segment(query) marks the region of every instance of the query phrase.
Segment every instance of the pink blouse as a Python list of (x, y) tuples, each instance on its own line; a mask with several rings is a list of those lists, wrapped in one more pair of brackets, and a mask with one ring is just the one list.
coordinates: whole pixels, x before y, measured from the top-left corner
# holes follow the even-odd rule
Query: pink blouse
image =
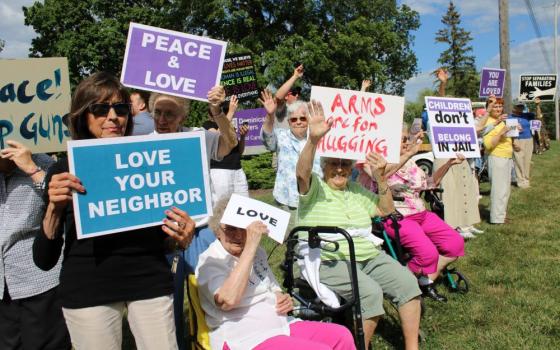
[[(398, 171), (386, 180), (394, 196), (402, 197), (404, 201), (395, 201), (395, 207), (402, 215), (407, 216), (415, 214), (426, 210), (423, 199), (420, 196), (420, 191), (433, 188), (433, 179), (427, 176), (425, 172), (415, 164), (413, 160), (408, 160)], [(361, 168), (358, 180), (364, 187), (373, 191), (377, 191), (377, 184)]]

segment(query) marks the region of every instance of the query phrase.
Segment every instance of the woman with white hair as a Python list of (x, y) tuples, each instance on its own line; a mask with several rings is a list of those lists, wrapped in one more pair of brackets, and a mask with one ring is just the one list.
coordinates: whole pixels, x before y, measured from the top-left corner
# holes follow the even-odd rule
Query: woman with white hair
[[(265, 90), (261, 95), (260, 101), (267, 111), (267, 116), (263, 124), (261, 131), (261, 137), (265, 146), (269, 151), (277, 152), (278, 158), (278, 168), (273, 193), (274, 198), (278, 206), (291, 213), (291, 218), (288, 230), (293, 227), (294, 221), (297, 214), (298, 200), (298, 193), (296, 181), (294, 175), (299, 155), (307, 140), (308, 128), (308, 120), (309, 112), (307, 108), (307, 103), (300, 101), (293, 101), (287, 108), (289, 129), (283, 128), (275, 127), (275, 113), (277, 106), (276, 102), (271, 93)], [(313, 161), (313, 171), (318, 174), (322, 175), (318, 156)]]
[(220, 223), (229, 199), (222, 199), (215, 207), (209, 223), (218, 238), (200, 257), (196, 272), (201, 305), (205, 313), (210, 332), (210, 346), (217, 350), (228, 349), (235, 350), (256, 349), (260, 350), (275, 349), (305, 350), (314, 349), (326, 350), (330, 349), (343, 350), (355, 349), (352, 335), (345, 327), (330, 323), (303, 321), (287, 315), (294, 308), (290, 295), (283, 293), (267, 261), (267, 254), (259, 245), (261, 238), (268, 233), (268, 228), (260, 221), (255, 221), (244, 229)]
[[(384, 313), (383, 304), (384, 293), (397, 305), (407, 350), (417, 349), (420, 318), (420, 292), (415, 278), (407, 269), (379, 249), (371, 235), (371, 217), (393, 213), (394, 209), (392, 196), (384, 176), (387, 163), (380, 155), (372, 152), (366, 156), (366, 165), (378, 184), (378, 194), (374, 194), (356, 183), (349, 181), (352, 167), (352, 160), (327, 157), (323, 163), (323, 176), (318, 176), (311, 171), (317, 145), (323, 136), (329, 132), (332, 123), (326, 122), (321, 104), (314, 101), (310, 106), (310, 129), (308, 138), (299, 158), (296, 172), (299, 197), (298, 225), (307, 226), (333, 226), (345, 229), (353, 237), (358, 276), (358, 285), (363, 322), (365, 343), (369, 344), (379, 320)], [(339, 248), (336, 252), (326, 251), (321, 252), (319, 271), (320, 282), (336, 293), (345, 298), (352, 297), (352, 288), (348, 276), (350, 260), (347, 240), (341, 239), (337, 241)]]

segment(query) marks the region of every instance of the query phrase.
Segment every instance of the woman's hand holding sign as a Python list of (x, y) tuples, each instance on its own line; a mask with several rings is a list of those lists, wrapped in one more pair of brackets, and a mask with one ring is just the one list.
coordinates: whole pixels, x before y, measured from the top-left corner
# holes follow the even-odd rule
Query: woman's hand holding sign
[(171, 209), (165, 211), (167, 218), (163, 220), (162, 230), (168, 235), (176, 241), (180, 249), (186, 249), (192, 241), (195, 230), (195, 223), (186, 212), (176, 207), (172, 207)]
[(209, 104), (210, 104), (210, 110), (213, 116), (215, 117), (221, 114), (222, 114), (221, 105), (225, 100), (225, 91), (223, 87), (224, 86), (214, 86), (208, 93), (207, 95)]

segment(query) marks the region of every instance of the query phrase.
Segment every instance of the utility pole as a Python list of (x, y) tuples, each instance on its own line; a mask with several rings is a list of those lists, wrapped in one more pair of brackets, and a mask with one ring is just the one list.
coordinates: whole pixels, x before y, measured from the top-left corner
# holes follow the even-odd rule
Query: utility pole
[(559, 100), (558, 71), (558, 0), (555, 0), (554, 11), (554, 69), (557, 76), (555, 100), (555, 131), (556, 141), (560, 140), (560, 126), (559, 107), (559, 103), (558, 98)]
[(503, 98), (504, 98), (504, 112), (509, 114), (511, 111), (512, 98), (511, 91), (512, 86), (511, 83), (509, 38), (509, 17), (508, 0), (499, 0), (499, 21), (500, 33), (499, 37), (500, 43), (500, 68), (506, 70), (505, 75), (505, 86)]

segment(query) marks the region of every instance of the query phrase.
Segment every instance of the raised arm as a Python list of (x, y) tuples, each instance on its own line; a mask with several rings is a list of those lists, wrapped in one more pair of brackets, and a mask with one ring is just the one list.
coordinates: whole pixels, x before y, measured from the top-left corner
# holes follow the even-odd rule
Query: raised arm
[(437, 78), (440, 82), (438, 90), (438, 93), (440, 97), (444, 97), (446, 93), (446, 86), (448, 79), (448, 72), (443, 68), (438, 68), (440, 69), (436, 70), (435, 74)]
[(406, 151), (401, 155), (399, 159), (399, 163), (395, 164), (388, 164), (385, 168), (385, 179), (387, 179), (395, 173), (411, 158), (418, 153), (424, 134), (423, 130), (414, 136)]
[(448, 160), (446, 163), (437, 169), (435, 173), (432, 176), (433, 183), (435, 187), (438, 187), (441, 181), (451, 166), (462, 163), (465, 159), (464, 155), (460, 154), (457, 154), (457, 158), (453, 158)]
[(238, 143), (239, 148), (239, 153), (242, 154), (244, 153), (245, 146), (245, 142), (246, 136), (249, 130), (248, 125), (241, 125), (239, 128), (239, 133), (240, 137)]
[(209, 107), (214, 120), (218, 125), (219, 134), (218, 153), (218, 157), (222, 158), (230, 153), (233, 148), (237, 145), (237, 136), (233, 127), (230, 122), (221, 109), (221, 105), (225, 99), (225, 89), (221, 86), (214, 86), (208, 93)]
[(314, 159), (317, 146), (322, 137), (330, 130), (332, 123), (332, 119), (328, 122), (325, 120), (323, 108), (320, 102), (314, 100), (308, 104), (309, 116), (309, 132), (306, 144), (304, 146), (300, 154), (296, 167), (296, 175), (299, 193), (303, 195), (309, 191)]
[(239, 304), (245, 292), (248, 283), (249, 277), (253, 267), (254, 259), (258, 249), (260, 241), (263, 235), (268, 233), (268, 229), (265, 224), (260, 221), (255, 221), (246, 228), (246, 240), (244, 248), (239, 258), (238, 262), (227, 277), (222, 285), (217, 291), (214, 296), (215, 304), (223, 310), (226, 311), (236, 308)]
[(365, 80), (362, 80), (361, 87), (360, 91), (364, 92), (368, 91), (367, 90), (371, 85), (371, 80), (367, 79), (363, 79)]
[(277, 103), (273, 97), (270, 91), (264, 89), (261, 93), (261, 97), (259, 101), (265, 109), (267, 113), (265, 120), (262, 127), (264, 132), (268, 134), (272, 133), (274, 127), (275, 119), (275, 112), (277, 108)]
[(285, 104), (285, 98), (290, 90), (299, 78), (303, 77), (304, 71), (304, 67), (301, 63), (294, 71), (292, 76), (278, 89), (275, 95), (275, 99), (279, 108)]
[(371, 173), (371, 177), (377, 182), (379, 201), (377, 207), (378, 215), (383, 216), (387, 215), (395, 211), (392, 195), (386, 180), (388, 178), (385, 176), (387, 163), (385, 159), (380, 155), (374, 152), (370, 152), (366, 157), (366, 164), (363, 166), (369, 168), (368, 172)]

